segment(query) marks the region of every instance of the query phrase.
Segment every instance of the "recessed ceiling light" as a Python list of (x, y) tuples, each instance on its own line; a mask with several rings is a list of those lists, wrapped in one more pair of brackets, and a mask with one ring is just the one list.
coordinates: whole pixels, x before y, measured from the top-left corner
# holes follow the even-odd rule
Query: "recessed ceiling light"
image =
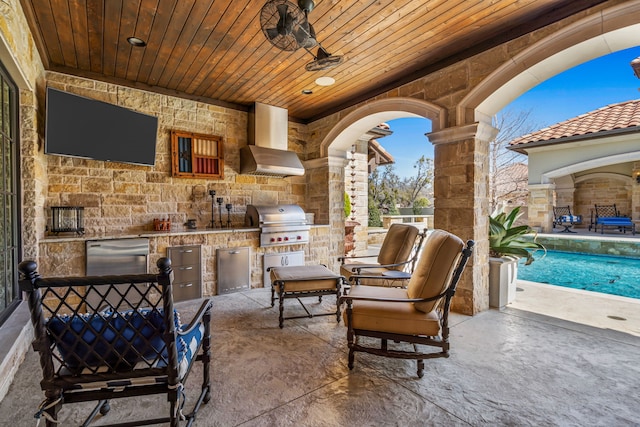
[(331, 77), (325, 76), (321, 77), (320, 77), (315, 80), (315, 83), (320, 86), (329, 86), (334, 84), (335, 83), (335, 79)]
[(303, 89), (302, 92), (302, 94), (309, 95), (313, 93), (314, 92), (310, 89)]
[(135, 37), (128, 37), (127, 39), (128, 43), (135, 47), (142, 47), (146, 46), (146, 42), (143, 40), (139, 38)]

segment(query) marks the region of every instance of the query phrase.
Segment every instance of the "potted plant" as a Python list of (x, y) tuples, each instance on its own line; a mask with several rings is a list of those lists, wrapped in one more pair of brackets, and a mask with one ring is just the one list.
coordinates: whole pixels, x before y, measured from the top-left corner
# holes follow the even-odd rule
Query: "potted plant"
[(344, 195), (344, 212), (346, 220), (345, 223), (345, 236), (344, 245), (345, 247), (344, 252), (345, 256), (355, 248), (355, 226), (361, 225), (358, 222), (347, 219), (352, 212), (352, 206), (350, 198), (347, 192), (345, 190)]
[[(535, 241), (535, 232), (527, 225), (514, 225), (521, 214), (519, 206), (507, 213), (501, 208), (496, 209), (489, 217), (489, 236), (490, 256), (489, 263), (490, 267), (489, 274), (489, 302), (491, 307), (500, 308), (515, 300), (518, 262), (520, 258), (526, 258), (525, 265), (531, 264), (534, 260), (533, 254), (540, 249), (546, 253), (546, 248), (541, 244)], [(534, 239), (527, 237), (534, 233)]]

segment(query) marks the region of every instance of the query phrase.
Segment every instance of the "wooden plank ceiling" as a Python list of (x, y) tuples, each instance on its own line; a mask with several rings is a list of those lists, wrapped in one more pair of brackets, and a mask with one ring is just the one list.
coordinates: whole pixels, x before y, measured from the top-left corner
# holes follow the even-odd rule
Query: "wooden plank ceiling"
[[(255, 101), (287, 108), (291, 119), (305, 122), (313, 120), (397, 86), (450, 63), (603, 2), (598, 0), (317, 0), (309, 18), (319, 41), (328, 52), (345, 57), (342, 64), (330, 70), (310, 72), (304, 66), (315, 58), (303, 48), (292, 52), (278, 49), (267, 40), (260, 27), (260, 12), (265, 0), (21, 0), (46, 69), (244, 109)], [(321, 76), (328, 76), (337, 80), (333, 86), (318, 86), (314, 81)], [(133, 47), (126, 41), (132, 35), (147, 41), (146, 48)], [(303, 89), (313, 90), (311, 95), (302, 94)]]

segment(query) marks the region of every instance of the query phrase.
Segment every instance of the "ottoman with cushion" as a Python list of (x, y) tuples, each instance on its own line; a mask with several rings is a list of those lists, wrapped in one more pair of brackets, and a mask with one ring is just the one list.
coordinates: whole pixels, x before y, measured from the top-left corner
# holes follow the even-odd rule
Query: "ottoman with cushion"
[[(339, 323), (340, 319), (340, 308), (337, 303), (340, 295), (341, 286), (344, 280), (343, 276), (336, 274), (323, 265), (304, 265), (306, 266), (269, 267), (272, 285), (271, 292), (271, 306), (273, 307), (275, 303), (275, 296), (277, 291), (279, 302), (279, 327), (283, 329), (283, 323), (285, 319), (301, 318), (335, 314)], [(323, 295), (336, 295), (336, 311), (332, 312), (315, 314), (310, 313), (299, 298), (303, 297), (318, 296), (320, 302)], [(303, 316), (296, 316), (284, 317), (284, 300), (287, 298), (296, 298), (300, 303), (307, 314)]]

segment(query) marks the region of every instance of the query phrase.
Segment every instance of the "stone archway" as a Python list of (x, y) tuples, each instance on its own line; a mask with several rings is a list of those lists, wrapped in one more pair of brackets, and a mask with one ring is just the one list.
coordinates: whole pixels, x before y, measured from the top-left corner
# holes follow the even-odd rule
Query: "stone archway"
[(601, 56), (638, 45), (637, 36), (640, 32), (640, 2), (625, 2), (583, 19), (565, 27), (525, 49), (499, 67), (467, 94), (458, 105), (456, 113), (456, 124), (461, 125), (481, 121), (491, 123), (491, 117), (519, 96), (543, 81), (575, 66)]
[[(477, 159), (487, 159), (488, 144), (482, 134), (491, 128), (492, 117), (512, 101), (539, 83), (574, 66), (600, 56), (634, 46), (637, 42), (637, 35), (640, 31), (640, 2), (624, 2), (568, 25), (526, 48), (504, 62), (468, 92), (456, 106), (453, 127), (428, 135), (436, 147), (436, 159), (439, 147), (446, 147), (450, 151), (457, 150), (464, 153), (471, 145)], [(487, 264), (488, 260), (488, 235), (487, 228), (488, 202), (481, 200), (487, 196), (481, 193), (489, 170), (482, 167), (482, 160), (468, 164), (467, 171), (473, 170), (473, 181), (477, 184), (469, 198), (461, 197), (459, 202), (474, 210), (473, 237), (477, 242), (472, 264), (472, 281), (462, 279), (459, 289), (460, 298), (464, 298), (461, 311), (472, 314), (488, 308)], [(551, 225), (554, 188), (552, 184), (530, 185), (529, 215), (537, 215), (536, 223)], [(456, 229), (465, 229), (467, 219), (462, 218), (448, 225)], [(451, 190), (451, 185), (442, 185), (440, 195), (436, 191), (436, 201)], [(436, 227), (438, 227), (438, 207), (436, 203)], [(443, 165), (436, 160), (436, 171)], [(532, 204), (533, 200), (546, 202)]]
[(321, 144), (321, 156), (340, 155), (349, 150), (354, 141), (369, 130), (381, 123), (401, 117), (423, 117), (432, 121), (432, 131), (438, 131), (446, 126), (446, 110), (440, 106), (420, 99), (399, 97), (400, 98), (387, 98), (369, 102), (349, 113), (336, 124), (325, 137)]
[(317, 198), (323, 200), (329, 207), (329, 214), (328, 221), (331, 231), (331, 253), (342, 253), (342, 247), (344, 240), (344, 216), (343, 212), (345, 167), (347, 166), (347, 153), (355, 142), (364, 134), (381, 123), (401, 117), (422, 117), (431, 120), (433, 129), (441, 129), (446, 122), (446, 110), (438, 105), (419, 99), (398, 97), (378, 100), (367, 103), (353, 110), (338, 121), (329, 131), (323, 139), (320, 146), (321, 158), (305, 163), (305, 168), (309, 172), (310, 182), (316, 181), (328, 183), (323, 187), (329, 189), (328, 193)]
[[(329, 207), (331, 219), (341, 218), (342, 202), (341, 198), (346, 158), (340, 156), (360, 134), (383, 121), (401, 116), (385, 116), (380, 114), (398, 112), (392, 102), (399, 102), (399, 111), (431, 118), (434, 130), (427, 136), (435, 146), (435, 168), (441, 176), (436, 176), (435, 189), (436, 206), (435, 225), (476, 241), (474, 255), (461, 280), (452, 309), (471, 315), (488, 309), (488, 197), (486, 189), (488, 185), (488, 141), (495, 132), (491, 125), (491, 117), (514, 99), (542, 81), (580, 63), (604, 54), (630, 47), (640, 32), (640, 2), (623, 2), (610, 7), (604, 7), (581, 19), (549, 27), (452, 66), (442, 72), (434, 73), (382, 95), (377, 99), (333, 115), (330, 119), (315, 123), (311, 130), (312, 135), (317, 131), (318, 138), (312, 172), (321, 171), (308, 177), (308, 182), (323, 180), (322, 191), (329, 187), (331, 196), (310, 187), (310, 202)], [(553, 190), (550, 185), (539, 185), (535, 197), (552, 199)], [(435, 103), (421, 100), (436, 100), (446, 108), (447, 113)], [(542, 211), (551, 211), (551, 203), (540, 207)], [(406, 111), (407, 105), (425, 109)], [(339, 248), (331, 246), (330, 253), (340, 253)], [(340, 235), (332, 240), (332, 245), (343, 239)], [(404, 94), (407, 98), (396, 98), (395, 94)], [(340, 224), (331, 223), (334, 231)]]

